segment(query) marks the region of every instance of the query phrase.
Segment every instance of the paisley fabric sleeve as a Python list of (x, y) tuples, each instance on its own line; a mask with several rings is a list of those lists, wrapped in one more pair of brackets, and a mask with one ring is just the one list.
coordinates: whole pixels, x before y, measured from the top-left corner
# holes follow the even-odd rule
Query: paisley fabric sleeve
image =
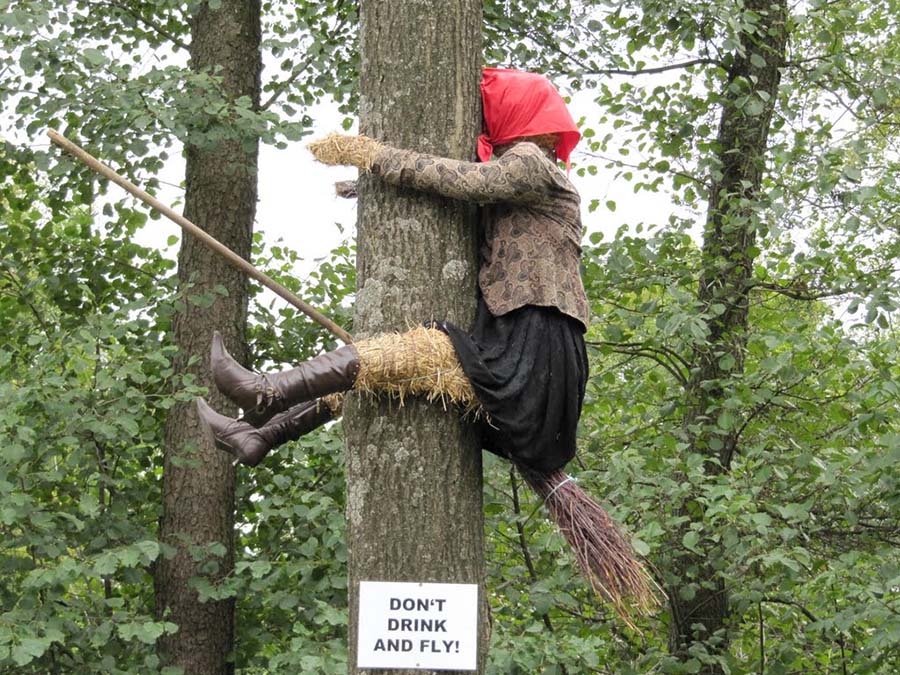
[(377, 156), (371, 171), (391, 184), (439, 194), (450, 198), (477, 203), (504, 203), (533, 204), (546, 201), (558, 184), (556, 173), (560, 173), (550, 160), (544, 157), (540, 149), (531, 143), (520, 143), (498, 159), (483, 163), (459, 161), (385, 146)]

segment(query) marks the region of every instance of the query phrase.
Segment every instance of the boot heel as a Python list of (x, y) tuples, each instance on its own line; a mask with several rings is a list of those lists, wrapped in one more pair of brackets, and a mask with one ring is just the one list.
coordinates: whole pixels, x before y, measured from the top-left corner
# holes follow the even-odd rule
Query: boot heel
[(234, 464), (240, 463), (249, 466), (256, 466), (273, 449), (289, 441), (297, 439), (324, 424), (334, 418), (331, 408), (324, 401), (311, 401), (296, 406), (273, 417), (269, 423), (257, 429), (244, 421), (232, 419), (217, 413), (202, 399), (197, 398), (196, 402), (198, 417), (206, 433), (216, 447), (235, 457)]
[(265, 442), (255, 428), (245, 422), (229, 418), (216, 412), (203, 399), (197, 398), (196, 403), (198, 417), (205, 434), (216, 448), (225, 452), (234, 457), (234, 464), (240, 463), (250, 466), (258, 464), (271, 448)]

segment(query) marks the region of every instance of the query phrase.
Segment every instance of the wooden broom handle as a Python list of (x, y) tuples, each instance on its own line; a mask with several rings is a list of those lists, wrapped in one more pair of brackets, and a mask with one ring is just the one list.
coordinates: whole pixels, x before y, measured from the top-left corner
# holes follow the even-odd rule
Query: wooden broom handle
[(349, 333), (283, 286), (263, 273), (196, 225), (123, 177), (84, 150), (54, 130), (49, 130), (48, 135), (53, 143), (80, 161), (94, 171), (104, 176), (168, 218), (222, 256), (235, 267), (255, 279), (281, 297), (347, 344), (353, 341)]

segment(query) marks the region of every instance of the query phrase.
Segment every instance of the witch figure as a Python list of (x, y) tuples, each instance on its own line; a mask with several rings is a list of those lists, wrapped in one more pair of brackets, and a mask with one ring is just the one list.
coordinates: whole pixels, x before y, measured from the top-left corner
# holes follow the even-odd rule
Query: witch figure
[(453, 401), (479, 425), (484, 448), (513, 462), (546, 503), (595, 589), (626, 616), (653, 604), (650, 579), (612, 519), (561, 470), (576, 453), (576, 432), (589, 371), (584, 338), (590, 313), (579, 271), (582, 233), (579, 194), (557, 162), (567, 163), (581, 136), (560, 94), (544, 75), (505, 69), (485, 69), (481, 84), (485, 133), (478, 138), (478, 162), (466, 162), (390, 147), (368, 137), (334, 134), (308, 146), (318, 160), (327, 164), (356, 166), (390, 184), (477, 204), (484, 208), (477, 314), (471, 331), (442, 320), (404, 333), (378, 335), (318, 356), (292, 369), (271, 375), (248, 371), (228, 355), (218, 334), (212, 342), (211, 366), (216, 387), (245, 411), (241, 419), (226, 418), (198, 400), (200, 419), (219, 446), (248, 466), (255, 466), (275, 447), (303, 435), (341, 414), (341, 393), (351, 389), (389, 395), (416, 394)]

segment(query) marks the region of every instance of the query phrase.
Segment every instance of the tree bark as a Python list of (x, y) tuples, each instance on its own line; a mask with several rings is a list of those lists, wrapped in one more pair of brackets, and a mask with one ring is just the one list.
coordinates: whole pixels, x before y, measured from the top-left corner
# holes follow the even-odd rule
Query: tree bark
[[(742, 32), (741, 50), (733, 55), (726, 83), (703, 242), (701, 279), (697, 291), (707, 317), (708, 340), (695, 349), (687, 392), (688, 407), (683, 422), (683, 431), (689, 443), (689, 451), (707, 458), (707, 475), (714, 480), (728, 470), (739, 440), (737, 429), (723, 430), (717, 421), (728, 394), (722, 382), (743, 372), (743, 353), (747, 341), (749, 300), (757, 230), (760, 222), (760, 188), (767, 155), (767, 142), (785, 56), (787, 7), (785, 0), (747, 0), (742, 6), (759, 17), (756, 33)], [(703, 523), (703, 509), (690, 497), (680, 508), (686, 524), (673, 533), (672, 549), (676, 551), (675, 573), (678, 580), (668, 592), (672, 615), (669, 650), (684, 661), (699, 650), (715, 657), (726, 653), (729, 646), (728, 625), (729, 613), (728, 590), (723, 581), (724, 554), (713, 541), (701, 542), (697, 552), (686, 549), (681, 542), (693, 523)], [(719, 675), (723, 670), (714, 660), (701, 666), (701, 674)]]
[[(417, 400), (407, 400), (405, 405), (349, 396), (344, 414), (347, 452), (350, 609), (350, 673), (355, 673), (359, 581), (366, 580), (480, 584), (479, 661), (483, 664), (487, 625), (483, 588), (484, 558), (481, 462), (480, 449), (472, 430), (454, 410)], [(361, 5), (361, 131), (394, 146), (474, 161), (475, 141), (480, 128), (481, 3), (474, 0), (362, 0)], [(358, 292), (353, 329), (357, 336), (404, 329), (428, 319), (447, 319), (465, 327), (472, 324), (476, 302), (477, 251), (475, 208), (465, 204), (383, 185), (369, 176), (360, 181), (358, 228)], [(391, 674), (430, 672), (390, 670)]]
[[(201, 602), (189, 580), (202, 575), (214, 582), (229, 573), (233, 567), (234, 471), (227, 456), (210, 445), (200, 432), (192, 403), (180, 403), (171, 409), (166, 426), (166, 449), (163, 479), (163, 512), (159, 535), (176, 553), (160, 560), (155, 573), (157, 615), (180, 626), (178, 632), (161, 640), (158, 646), (163, 663), (182, 667), (187, 674), (233, 673), (233, 600)], [(175, 318), (176, 374), (193, 376), (197, 384), (207, 385), (215, 408), (234, 412), (235, 408), (215, 390), (208, 370), (208, 351), (213, 330), (221, 331), (230, 350), (240, 358), (246, 357), (245, 330), (248, 295), (248, 278), (186, 233), (180, 249), (178, 275), (183, 289), (190, 285), (189, 295), (211, 294), (216, 298), (211, 306), (187, 302)], [(185, 216), (242, 257), (249, 259), (257, 196), (258, 140), (229, 127), (226, 141), (210, 141), (211, 133), (187, 146)], [(231, 101), (245, 95), (258, 105), (261, 68), (259, 0), (224, 0), (217, 10), (203, 2), (192, 17), (190, 55), (192, 69), (201, 73), (218, 67), (223, 91)], [(215, 543), (224, 546), (224, 554), (204, 552), (202, 548)], [(227, 294), (216, 293), (216, 286), (223, 286)]]

